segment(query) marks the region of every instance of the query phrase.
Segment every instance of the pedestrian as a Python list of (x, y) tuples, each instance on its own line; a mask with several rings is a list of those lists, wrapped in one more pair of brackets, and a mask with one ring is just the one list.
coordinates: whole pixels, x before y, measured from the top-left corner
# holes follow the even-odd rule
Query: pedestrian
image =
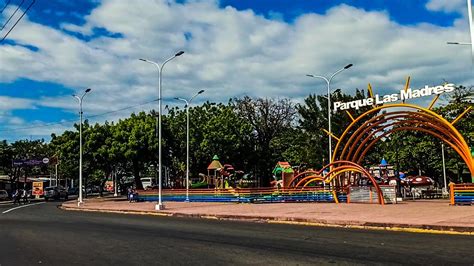
[(131, 199), (133, 194), (133, 189), (130, 187), (128, 187), (127, 190), (127, 198), (131, 203)]
[(18, 202), (19, 205), (20, 203), (20, 193), (19, 189), (16, 189), (13, 195), (14, 202), (12, 203), (16, 204)]
[(23, 200), (24, 205), (25, 204), (29, 203), (28, 194), (27, 190), (25, 188), (22, 192), (22, 195), (21, 196)]

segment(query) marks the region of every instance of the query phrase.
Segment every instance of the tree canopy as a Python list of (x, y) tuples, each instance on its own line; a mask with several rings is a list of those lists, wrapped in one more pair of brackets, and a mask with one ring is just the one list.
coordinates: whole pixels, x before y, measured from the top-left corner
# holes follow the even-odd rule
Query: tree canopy
[[(190, 107), (190, 177), (196, 177), (200, 173), (206, 173), (206, 168), (214, 155), (218, 155), (223, 163), (230, 163), (237, 169), (255, 175), (260, 179), (261, 185), (268, 185), (271, 177), (271, 170), (277, 161), (286, 161), (295, 166), (318, 169), (327, 164), (328, 152), (328, 136), (322, 130), (328, 128), (328, 110), (326, 95), (309, 95), (302, 103), (296, 103), (290, 99), (254, 98), (247, 97), (232, 99), (225, 103), (215, 103), (207, 102), (201, 105)], [(157, 113), (152, 111), (147, 113), (141, 112), (115, 122), (90, 125), (86, 119), (83, 125), (83, 174), (87, 184), (102, 185), (114, 173), (118, 173), (122, 177), (133, 177), (137, 187), (141, 188), (140, 178), (155, 173), (158, 162)], [(59, 172), (63, 178), (78, 179), (79, 141), (78, 125), (60, 134), (52, 134), (51, 142), (47, 143), (43, 140), (19, 140), (12, 143), (0, 141), (0, 171), (10, 176), (13, 183), (22, 176), (46, 174), (53, 169), (47, 166), (32, 168), (12, 166), (12, 160), (17, 159), (51, 157), (59, 158)], [(416, 173), (421, 169), (423, 173), (439, 179), (442, 175), (440, 142), (432, 137), (418, 132), (401, 131), (391, 135), (375, 146), (365, 160), (363, 165), (377, 164), (383, 157), (401, 171)], [(172, 179), (179, 180), (185, 176), (186, 154), (186, 109), (172, 108), (166, 114), (162, 114), (163, 139), (162, 143), (163, 163)], [(451, 121), (472, 104), (472, 88), (460, 87), (458, 91), (449, 98), (435, 111)], [(470, 181), (461, 179), (462, 173), (467, 168), (454, 151), (445, 146), (449, 174), (453, 181)], [(474, 147), (474, 115), (471, 111), (455, 125), (466, 139), (470, 147)], [(348, 113), (332, 111), (332, 132), (339, 137), (351, 121)], [(350, 101), (367, 97), (364, 91), (358, 89), (355, 95), (348, 95), (336, 90), (331, 96), (332, 101)], [(349, 113), (354, 117), (371, 108), (370, 106)]]

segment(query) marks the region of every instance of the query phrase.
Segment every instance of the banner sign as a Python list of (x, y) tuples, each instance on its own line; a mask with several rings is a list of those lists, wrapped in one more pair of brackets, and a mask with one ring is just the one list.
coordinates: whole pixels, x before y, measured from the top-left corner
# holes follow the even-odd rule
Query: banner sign
[(106, 191), (111, 192), (115, 191), (114, 190), (114, 182), (112, 181), (106, 181), (105, 186)]
[(32, 185), (32, 195), (36, 195), (38, 196), (43, 195), (43, 182), (33, 182)]
[(427, 85), (421, 89), (414, 89), (410, 88), (405, 91), (404, 89), (397, 94), (383, 95), (382, 97), (377, 94), (372, 98), (368, 98), (364, 99), (356, 100), (349, 102), (334, 102), (334, 111), (352, 109), (358, 110), (362, 107), (381, 104), (389, 103), (394, 102), (400, 100), (407, 100), (435, 94), (440, 94), (448, 92), (452, 92), (455, 88), (455, 84), (446, 84), (441, 86), (430, 87)]
[(33, 166), (44, 165), (49, 163), (49, 159), (48, 158), (45, 158), (41, 159), (21, 159), (13, 160), (12, 162), (13, 166)]

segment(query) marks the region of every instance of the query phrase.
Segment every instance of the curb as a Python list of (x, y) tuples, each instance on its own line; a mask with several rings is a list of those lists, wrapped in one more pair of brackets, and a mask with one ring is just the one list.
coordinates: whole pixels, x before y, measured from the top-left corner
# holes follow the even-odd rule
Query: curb
[(150, 211), (120, 210), (109, 210), (89, 208), (70, 207), (61, 205), (59, 208), (64, 210), (71, 211), (99, 212), (104, 213), (130, 214), (135, 215), (147, 215), (167, 217), (172, 217), (193, 218), (219, 220), (253, 222), (273, 224), (283, 224), (309, 226), (353, 229), (374, 230), (381, 230), (401, 232), (437, 234), (462, 235), (467, 235), (474, 236), (474, 228), (470, 227), (447, 226), (429, 225), (396, 224), (384, 223), (363, 223), (356, 221), (348, 221), (334, 222), (323, 220), (314, 220), (295, 218), (260, 217), (256, 216), (222, 215), (195, 214), (173, 213)]

